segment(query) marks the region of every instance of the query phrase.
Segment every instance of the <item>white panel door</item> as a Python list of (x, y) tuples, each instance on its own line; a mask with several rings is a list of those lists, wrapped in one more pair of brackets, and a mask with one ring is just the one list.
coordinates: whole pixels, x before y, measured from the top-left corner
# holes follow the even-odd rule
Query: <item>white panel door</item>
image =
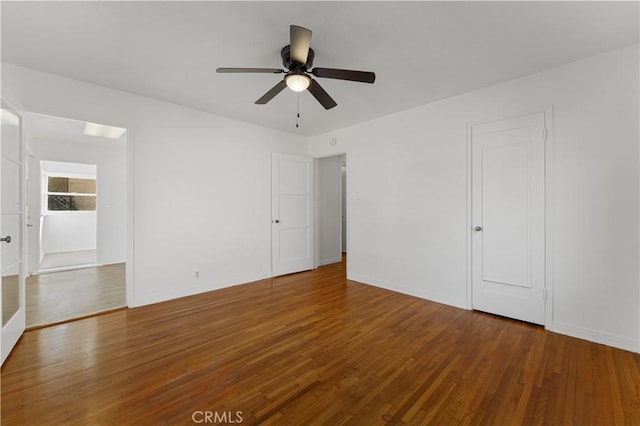
[(545, 288), (545, 268), (544, 261), (545, 233), (544, 212), (545, 188), (544, 165), (546, 132), (544, 114), (540, 113), (511, 119), (472, 126), (472, 290), (473, 308), (479, 310), (538, 324), (544, 324), (545, 314), (544, 292)]
[(272, 161), (272, 274), (275, 276), (312, 269), (314, 256), (313, 249), (313, 159), (309, 157), (283, 154), (273, 154)]
[(1, 196), (0, 201), (0, 236), (2, 240), (0, 244), (0, 256), (1, 286), (0, 307), (2, 322), (0, 345), (1, 361), (3, 363), (24, 331), (25, 327), (25, 277), (23, 265), (24, 252), (22, 235), (23, 231), (23, 154), (20, 123), (20, 116), (7, 105), (3, 99), (1, 112), (0, 177)]

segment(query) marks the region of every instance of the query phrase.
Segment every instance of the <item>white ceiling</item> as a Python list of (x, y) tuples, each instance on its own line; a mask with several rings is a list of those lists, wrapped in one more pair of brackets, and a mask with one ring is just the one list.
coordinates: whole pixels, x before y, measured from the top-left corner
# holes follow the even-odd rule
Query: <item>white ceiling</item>
[[(638, 2), (228, 2), (2, 2), (2, 57), (3, 61), (125, 91), (300, 135), (320, 134), (584, 58), (638, 42)], [(374, 85), (326, 79), (317, 79), (339, 104), (327, 112), (307, 92), (300, 94), (301, 128), (295, 129), (296, 94), (286, 89), (267, 105), (257, 106), (253, 102), (280, 80), (281, 76), (268, 74), (215, 74), (216, 67), (281, 67), (280, 49), (288, 43), (288, 25), (297, 24), (313, 30), (311, 45), (316, 54), (315, 66), (376, 71), (377, 79)]]
[(94, 136), (90, 136), (83, 134), (84, 121), (58, 117), (36, 113), (26, 113), (24, 119), (28, 120), (29, 136), (34, 139), (49, 141), (73, 142), (84, 144), (95, 144), (111, 146), (116, 145), (122, 145), (126, 143), (126, 133), (117, 140)]

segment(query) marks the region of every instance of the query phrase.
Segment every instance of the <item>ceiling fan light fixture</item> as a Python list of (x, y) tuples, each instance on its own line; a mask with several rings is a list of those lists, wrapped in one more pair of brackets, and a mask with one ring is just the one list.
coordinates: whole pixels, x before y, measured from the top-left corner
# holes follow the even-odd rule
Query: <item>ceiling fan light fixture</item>
[(301, 92), (307, 89), (311, 82), (311, 78), (304, 74), (290, 74), (285, 77), (285, 81), (287, 85), (292, 91), (297, 92)]

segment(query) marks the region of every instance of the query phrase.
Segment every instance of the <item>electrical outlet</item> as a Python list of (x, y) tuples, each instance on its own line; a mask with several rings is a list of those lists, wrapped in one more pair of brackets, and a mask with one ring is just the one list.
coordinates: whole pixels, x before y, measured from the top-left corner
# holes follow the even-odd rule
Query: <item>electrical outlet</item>
[(200, 277), (200, 273), (199, 271), (195, 271), (195, 279), (199, 279)]

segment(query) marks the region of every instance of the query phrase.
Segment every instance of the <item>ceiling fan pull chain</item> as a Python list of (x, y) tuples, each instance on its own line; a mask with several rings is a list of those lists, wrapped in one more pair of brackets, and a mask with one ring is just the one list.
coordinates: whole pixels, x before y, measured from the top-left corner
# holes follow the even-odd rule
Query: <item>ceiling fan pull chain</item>
[(296, 124), (296, 128), (300, 127), (299, 126), (300, 111), (299, 106), (299, 102), (300, 92), (297, 92), (297, 111)]

